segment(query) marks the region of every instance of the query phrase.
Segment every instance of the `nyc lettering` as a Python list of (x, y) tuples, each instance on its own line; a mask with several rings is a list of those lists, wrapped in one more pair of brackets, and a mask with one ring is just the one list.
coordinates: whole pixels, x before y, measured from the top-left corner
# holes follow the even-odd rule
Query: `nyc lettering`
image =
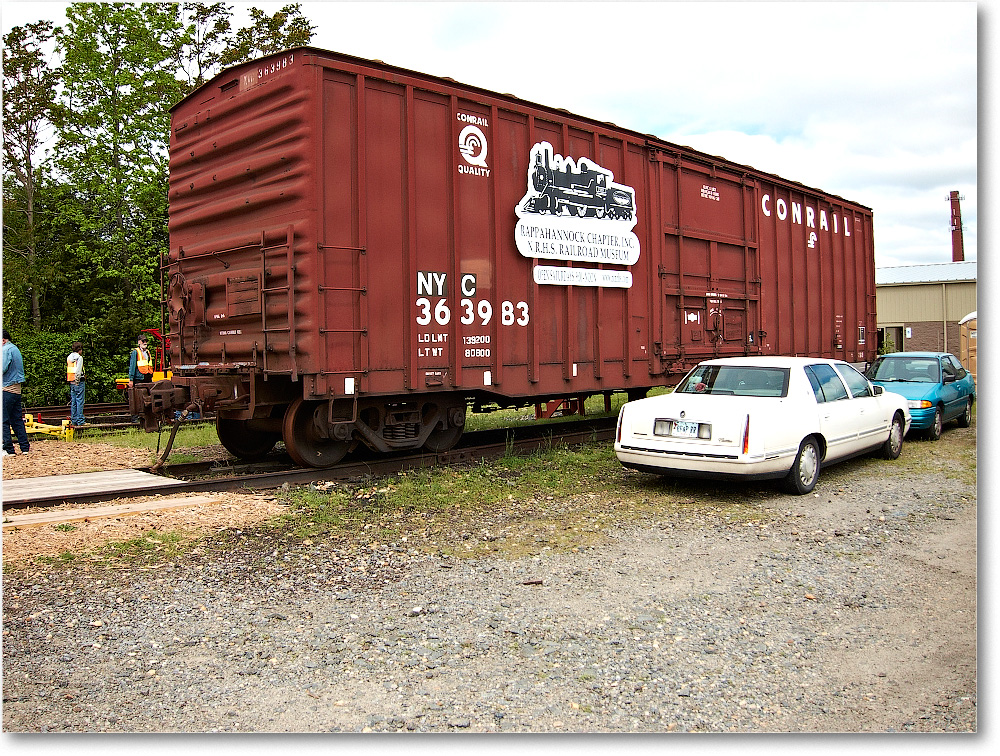
[[(418, 297), (415, 302), (418, 312), (415, 322), (421, 326), (428, 326), (433, 322), (443, 327), (451, 322), (452, 314), (448, 303), (447, 286), (448, 274), (441, 272), (417, 271), (417, 291)], [(478, 320), (481, 326), (485, 326), (494, 318), (493, 306), (489, 299), (474, 299), (477, 289), (475, 274), (460, 274), (459, 288), (462, 296), (459, 302), (460, 322), (465, 326), (471, 325)], [(530, 320), (528, 304), (523, 302), (502, 301), (501, 306), (501, 324), (505, 326), (515, 325), (526, 326)]]
[[(783, 198), (777, 198), (775, 202), (775, 211), (779, 220), (787, 220), (789, 210), (788, 205)], [(802, 203), (791, 202), (791, 223), (802, 225)], [(815, 209), (806, 205), (806, 221), (805, 225), (809, 228), (816, 228)], [(761, 207), (763, 214), (767, 217), (771, 217), (770, 194), (764, 194), (761, 198)], [(830, 230), (827, 214), (825, 210), (820, 210), (819, 219), (819, 230)], [(843, 216), (843, 234), (846, 238), (851, 236), (848, 216)], [(833, 224), (833, 233), (840, 233), (837, 213), (830, 213)], [(816, 239), (810, 236), (810, 246), (814, 246)]]

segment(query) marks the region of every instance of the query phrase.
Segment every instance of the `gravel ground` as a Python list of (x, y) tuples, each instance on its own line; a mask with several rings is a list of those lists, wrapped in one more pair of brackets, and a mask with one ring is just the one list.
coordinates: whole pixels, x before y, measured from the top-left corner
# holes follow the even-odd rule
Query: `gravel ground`
[(976, 490), (940, 472), (911, 472), (890, 478), (857, 476), (848, 462), (824, 472), (814, 495), (791, 498), (764, 486), (748, 488), (746, 495), (764, 500), (770, 516), (752, 523), (726, 522), (709, 514), (619, 527), (603, 545), (512, 560), (427, 556), (400, 542), (361, 546), (281, 537), (270, 531), (224, 529), (211, 543), (165, 565), (109, 567), (6, 568), (3, 583), (3, 711), (5, 732), (975, 732), (977, 728)]

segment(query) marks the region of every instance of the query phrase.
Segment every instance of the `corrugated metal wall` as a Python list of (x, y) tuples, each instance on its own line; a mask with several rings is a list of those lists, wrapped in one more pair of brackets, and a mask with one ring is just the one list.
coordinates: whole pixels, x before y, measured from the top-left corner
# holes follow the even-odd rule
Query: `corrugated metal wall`
[(977, 309), (976, 282), (942, 282), (899, 285), (881, 285), (876, 287), (877, 309), (877, 317), (879, 326), (909, 322), (936, 321), (944, 320), (957, 322), (966, 315)]
[(878, 327), (891, 336), (895, 351), (943, 351), (957, 354), (959, 349), (959, 321), (971, 312), (977, 311), (977, 287), (974, 281), (950, 281), (929, 283), (878, 285), (876, 289)]

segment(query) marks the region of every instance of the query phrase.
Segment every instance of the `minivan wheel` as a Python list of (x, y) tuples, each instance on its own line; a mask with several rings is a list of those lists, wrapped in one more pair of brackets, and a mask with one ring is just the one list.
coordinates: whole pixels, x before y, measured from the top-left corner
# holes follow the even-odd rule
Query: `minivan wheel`
[(784, 487), (790, 494), (803, 495), (811, 492), (814, 488), (818, 479), (820, 468), (820, 453), (818, 444), (813, 436), (802, 441), (796, 456), (795, 460), (788, 474), (784, 480)]

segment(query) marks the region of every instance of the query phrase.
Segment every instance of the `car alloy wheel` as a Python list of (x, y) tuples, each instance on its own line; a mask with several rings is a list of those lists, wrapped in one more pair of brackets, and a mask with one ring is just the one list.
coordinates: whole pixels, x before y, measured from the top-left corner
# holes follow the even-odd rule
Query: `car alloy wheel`
[(939, 440), (942, 434), (943, 426), (943, 417), (940, 407), (936, 407), (934, 417), (931, 425), (927, 430), (927, 436), (929, 440), (935, 441)]
[(958, 421), (959, 427), (966, 428), (970, 427), (972, 418), (972, 406), (973, 402), (972, 398), (969, 398), (966, 403), (963, 413), (959, 416)]

